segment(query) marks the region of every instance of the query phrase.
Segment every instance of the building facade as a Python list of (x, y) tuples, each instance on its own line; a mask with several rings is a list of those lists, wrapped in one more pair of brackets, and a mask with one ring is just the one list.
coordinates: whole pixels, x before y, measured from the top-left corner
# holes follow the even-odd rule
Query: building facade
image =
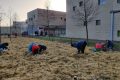
[[(17, 31), (18, 34), (21, 34), (21, 32), (20, 28), (16, 28), (16, 29), (13, 27), (6, 26), (2, 26), (1, 29), (1, 33), (2, 35), (6, 35), (10, 34), (8, 35), (13, 34)], [(11, 30), (11, 34), (10, 32)]]
[[(26, 23), (27, 22), (21, 21), (14, 21), (13, 24), (13, 29), (14, 29), (13, 33), (15, 33), (19, 31), (21, 31), (19, 33), (27, 32), (27, 27), (28, 27)], [(19, 29), (19, 30), (18, 31), (18, 29)]]
[[(62, 34), (64, 34), (66, 30), (65, 31), (66, 27), (66, 13), (64, 12), (50, 10), (42, 9), (36, 9), (27, 13), (27, 18), (28, 30), (27, 28), (29, 35), (34, 35), (35, 32), (41, 34), (42, 31), (44, 33), (42, 34), (48, 33), (52, 35), (56, 35), (64, 33)], [(57, 33), (59, 34), (54, 34)]]
[(6, 26), (2, 26), (1, 29), (1, 33), (2, 35), (6, 35), (10, 34), (10, 27)]
[[(112, 39), (116, 41), (120, 41), (120, 21), (119, 23), (120, 17), (120, 11), (119, 13), (120, 7), (120, 0), (94, 0), (94, 5), (96, 5), (97, 9), (97, 15), (95, 15), (93, 20), (92, 21), (88, 23), (88, 35), (89, 39), (102, 40), (112, 40)], [(79, 20), (75, 18), (72, 17), (77, 16), (79, 17), (79, 15), (75, 15), (76, 9), (79, 8), (79, 9), (83, 6), (84, 0), (67, 0), (67, 10), (66, 19), (67, 17), (66, 26), (66, 35), (67, 37), (80, 38), (86, 38), (86, 29), (84, 25), (79, 24), (80, 20)], [(114, 13), (114, 11), (117, 13), (113, 14), (112, 12), (112, 10)]]

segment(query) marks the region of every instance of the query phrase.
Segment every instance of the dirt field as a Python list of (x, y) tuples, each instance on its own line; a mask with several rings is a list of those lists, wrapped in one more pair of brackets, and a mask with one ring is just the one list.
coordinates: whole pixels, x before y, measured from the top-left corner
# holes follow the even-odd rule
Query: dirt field
[[(0, 80), (120, 80), (120, 52), (111, 52), (103, 53), (105, 52), (94, 53), (90, 51), (88, 47), (87, 48), (85, 52), (85, 54), (77, 55), (76, 53), (76, 49), (75, 49), (69, 46), (71, 45), (56, 42), (52, 42), (35, 39), (27, 38), (13, 38), (11, 43), (7, 37), (6, 39), (2, 39), (2, 42), (9, 42), (9, 50), (0, 56)], [(33, 56), (27, 55), (24, 54), (26, 53), (28, 44), (33, 41), (36, 42), (41, 43), (41, 42), (47, 45), (48, 48), (47, 51), (40, 55)], [(73, 79), (76, 78), (78, 79)]]

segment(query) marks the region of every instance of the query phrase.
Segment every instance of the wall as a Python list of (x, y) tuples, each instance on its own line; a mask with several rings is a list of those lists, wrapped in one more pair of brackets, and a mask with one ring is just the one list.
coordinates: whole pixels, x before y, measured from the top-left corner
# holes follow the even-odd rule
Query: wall
[[(93, 21), (88, 24), (89, 35), (89, 39), (93, 39), (102, 40), (110, 39), (111, 33), (110, 35), (111, 31), (110, 33), (111, 29), (110, 31), (111, 27), (111, 17), (110, 12), (112, 9), (112, 7), (114, 11), (115, 10), (120, 7), (120, 5), (117, 4), (117, 0), (106, 0), (106, 4), (105, 4), (98, 6), (98, 11), (97, 11), (98, 13), (93, 20)], [(77, 8), (79, 4), (78, 3), (82, 0), (67, 0), (67, 12), (66, 16), (67, 16), (66, 26), (67, 24), (66, 29), (66, 35), (67, 37), (82, 38), (86, 38), (86, 31), (85, 26), (79, 24), (79, 20), (75, 18), (74, 19), (74, 15), (73, 6), (77, 6)], [(119, 30), (119, 25), (120, 25), (119, 21), (120, 19), (119, 14), (116, 14), (115, 17), (116, 17), (115, 20), (114, 38), (114, 40), (118, 41), (119, 40), (120, 40), (117, 36), (116, 33), (117, 35), (117, 30)], [(96, 20), (101, 20), (101, 25), (98, 25), (97, 27), (96, 22)], [(96, 4), (98, 3), (97, 0), (94, 0)], [(113, 5), (115, 6), (112, 6)]]

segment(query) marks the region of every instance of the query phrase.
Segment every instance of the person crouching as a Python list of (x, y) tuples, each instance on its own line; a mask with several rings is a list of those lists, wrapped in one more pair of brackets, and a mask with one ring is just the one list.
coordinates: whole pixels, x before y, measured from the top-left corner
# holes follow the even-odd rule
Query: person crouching
[(86, 45), (87, 45), (87, 42), (84, 40), (80, 40), (82, 41), (71, 43), (71, 45), (72, 47), (77, 48), (78, 52), (78, 55), (80, 53), (84, 53)]
[(32, 43), (30, 44), (29, 45), (28, 49), (30, 53), (31, 51), (33, 55), (37, 54), (41, 54), (41, 52), (46, 50), (48, 48), (44, 45), (33, 43)]

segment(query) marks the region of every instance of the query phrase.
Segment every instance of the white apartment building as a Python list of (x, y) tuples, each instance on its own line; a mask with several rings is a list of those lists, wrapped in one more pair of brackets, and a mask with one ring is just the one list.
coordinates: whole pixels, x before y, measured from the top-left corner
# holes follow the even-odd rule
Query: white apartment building
[(48, 24), (49, 26), (49, 33), (52, 34), (58, 35), (61, 34), (65, 34), (66, 29), (65, 31), (66, 25), (66, 13), (64, 12), (50, 10), (42, 9), (37, 9), (39, 8), (36, 9), (31, 11), (27, 13), (27, 18), (28, 30), (28, 34), (31, 35), (32, 35), (36, 32), (38, 32), (40, 34), (42, 32), (48, 32)]
[[(88, 33), (89, 35), (88, 34), (89, 39), (102, 40), (107, 40), (107, 39), (111, 40), (120, 41), (120, 10), (119, 12), (120, 8), (120, 0), (94, 0), (94, 5), (97, 5), (98, 9), (98, 13), (95, 17), (92, 22), (88, 23)], [(81, 38), (86, 38), (86, 30), (85, 26), (81, 25), (78, 24), (79, 20), (75, 18), (73, 18), (75, 13), (76, 8), (79, 8), (83, 6), (84, 0), (67, 0), (67, 10), (66, 19), (67, 17), (66, 26), (66, 37)], [(74, 16), (78, 16), (78, 17), (80, 16), (76, 15)], [(114, 15), (113, 13), (114, 11)]]

